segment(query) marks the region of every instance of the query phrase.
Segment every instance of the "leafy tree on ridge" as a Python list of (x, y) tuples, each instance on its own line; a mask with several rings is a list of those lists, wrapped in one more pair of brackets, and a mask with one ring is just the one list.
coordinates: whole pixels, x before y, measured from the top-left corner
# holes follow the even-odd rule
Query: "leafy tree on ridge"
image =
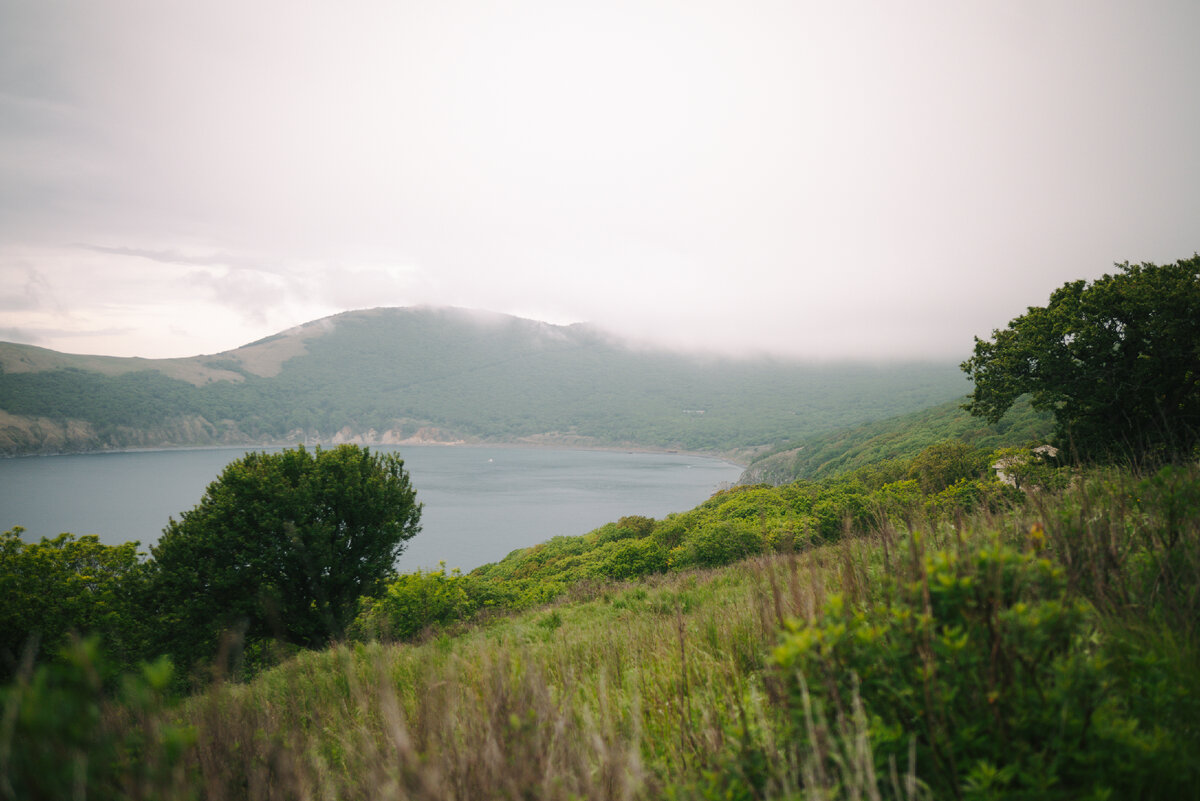
[(1091, 282), (1073, 281), (1053, 292), (1046, 307), (1032, 307), (986, 341), (976, 338), (974, 355), (961, 365), (976, 386), (965, 409), (995, 424), (1019, 397), (1030, 392), (1033, 408), (1054, 413), (1057, 439), (1074, 454), (1085, 459), (1129, 458), (1153, 460), (1191, 455), (1200, 443), (1200, 255), (1169, 266), (1119, 264), (1120, 272)]

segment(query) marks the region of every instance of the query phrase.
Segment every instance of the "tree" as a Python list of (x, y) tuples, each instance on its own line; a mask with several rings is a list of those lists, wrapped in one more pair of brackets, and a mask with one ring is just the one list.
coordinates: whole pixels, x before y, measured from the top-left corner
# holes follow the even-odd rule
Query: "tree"
[(420, 507), (401, 458), (395, 454), (373, 454), (366, 448), (343, 444), (332, 450), (296, 448), (276, 453), (251, 453), (227, 466), (194, 509), (169, 522), (159, 543), (153, 547), (153, 599), (167, 634), (170, 653), (188, 664), (211, 658), (224, 631), (243, 631), (248, 644), (276, 638), (301, 647), (317, 647), (342, 636), (354, 617), (360, 596), (378, 596), (394, 573), (394, 563), (409, 539), (419, 532)]
[(974, 355), (961, 365), (976, 386), (965, 409), (995, 424), (1019, 396), (1030, 392), (1033, 408), (1055, 414), (1058, 444), (1082, 459), (1134, 458), (1156, 460), (1191, 455), (1200, 443), (1200, 255), (1165, 266), (1119, 264), (1120, 272), (1091, 282), (1071, 281), (1052, 293), (1047, 307), (1032, 307), (986, 341), (975, 339)]
[(137, 541), (114, 546), (103, 545), (95, 534), (77, 538), (67, 533), (35, 542), (21, 541), (22, 528), (17, 527), (0, 535), (0, 680), (13, 676), (27, 648), (34, 647), (39, 654), (51, 659), (68, 643), (70, 635), (101, 634), (106, 650), (124, 666), (132, 665), (139, 653), (143, 628), (137, 612), (145, 569), (137, 554)]
[(928, 446), (912, 459), (906, 477), (917, 481), (922, 493), (929, 495), (937, 493), (953, 485), (961, 479), (972, 479), (987, 476), (988, 462), (986, 453), (960, 441), (949, 440)]

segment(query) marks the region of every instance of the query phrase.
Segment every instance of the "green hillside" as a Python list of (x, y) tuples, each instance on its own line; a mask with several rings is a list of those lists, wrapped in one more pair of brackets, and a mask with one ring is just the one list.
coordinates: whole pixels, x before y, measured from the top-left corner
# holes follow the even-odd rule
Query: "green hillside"
[(888, 460), (911, 458), (930, 445), (949, 440), (960, 441), (983, 450), (1025, 445), (1034, 441), (1045, 441), (1053, 430), (1053, 415), (1034, 411), (1026, 398), (1018, 402), (998, 424), (990, 424), (962, 409), (962, 400), (951, 401), (918, 411), (853, 427), (823, 432), (808, 436), (761, 455), (751, 462), (742, 479), (743, 483), (765, 483), (782, 484), (797, 480), (816, 480)]
[[(356, 632), (325, 650), (296, 652), (251, 642), (235, 655), (234, 674), (182, 699), (170, 690), (185, 666), (162, 659), (137, 665), (111, 646), (154, 642), (155, 617), (131, 614), (127, 582), (139, 575), (130, 548), (114, 551), (114, 568), (97, 579), (93, 560), (64, 563), (65, 593), (16, 593), (21, 607), (60, 621), (83, 615), (105, 639), (74, 640), (0, 687), (5, 720), (0, 746), (13, 797), (87, 797), (228, 798), (796, 799), (1200, 798), (1199, 600), (1192, 580), (1200, 566), (1200, 476), (1195, 465), (1138, 475), (1127, 470), (1053, 468), (1032, 496), (999, 484), (981, 464), (928, 485), (930, 460), (918, 459), (894, 472), (878, 465), (814, 483), (735, 488), (686, 513), (658, 521), (628, 517), (578, 538), (555, 539), (468, 575), (440, 571), (399, 576), (379, 600), (364, 600)], [(63, 537), (12, 554), (45, 565), (74, 546)], [(42, 589), (17, 560), (9, 571), (18, 588)], [(69, 582), (86, 568), (88, 581)]]
[(279, 444), (301, 441), (490, 441), (612, 445), (749, 453), (796, 437), (918, 409), (961, 394), (965, 385), (957, 366), (947, 363), (860, 364), (707, 357), (629, 347), (588, 326), (556, 326), (507, 316), (448, 309), (412, 308), (350, 312), (310, 323), (227, 353), (169, 361), (76, 356), (13, 344), (0, 345), (0, 454), (158, 445)]

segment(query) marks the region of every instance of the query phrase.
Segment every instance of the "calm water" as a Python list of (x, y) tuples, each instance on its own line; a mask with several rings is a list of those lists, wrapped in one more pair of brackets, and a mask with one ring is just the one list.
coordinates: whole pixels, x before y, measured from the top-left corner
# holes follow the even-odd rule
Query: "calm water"
[[(742, 468), (720, 460), (689, 455), (485, 447), (379, 446), (376, 451), (400, 450), (423, 507), (422, 532), (410, 541), (397, 566), (404, 571), (433, 567), (440, 561), (467, 570), (500, 559), (515, 548), (530, 546), (558, 535), (580, 535), (624, 515), (639, 514), (658, 518), (696, 506), (724, 483), (736, 481)], [(0, 530), (23, 525), (26, 540), (67, 532), (96, 535), (109, 545), (137, 539), (145, 550), (156, 541), (169, 518), (194, 507), (225, 465), (245, 454), (245, 449), (216, 449), (110, 453), (0, 459)]]

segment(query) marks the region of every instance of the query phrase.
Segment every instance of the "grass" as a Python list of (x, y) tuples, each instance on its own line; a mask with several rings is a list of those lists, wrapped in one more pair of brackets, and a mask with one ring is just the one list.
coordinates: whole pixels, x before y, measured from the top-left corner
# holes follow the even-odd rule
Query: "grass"
[[(780, 594), (778, 611), (765, 577), (787, 569), (785, 563), (766, 560), (729, 569), (660, 578), (645, 584), (609, 587), (595, 596), (433, 638), (417, 646), (349, 645), (298, 658), (249, 685), (226, 685), (190, 702), (183, 713), (200, 731), (197, 753), (204, 785), (226, 797), (242, 786), (254, 797), (332, 796), (379, 797), (498, 798), (658, 798), (679, 775), (704, 772), (732, 745), (729, 733), (746, 716), (745, 697), (757, 699), (756, 718), (764, 714), (761, 678), (777, 628), (777, 614), (810, 613), (820, 604), (807, 581)], [(819, 571), (823, 556), (814, 554), (795, 573)]]
[[(681, 799), (1198, 797), (1200, 782), (1200, 471), (1193, 467), (1140, 478), (1121, 471), (1091, 473), (1063, 492), (1041, 494), (1003, 513), (964, 514), (847, 532), (840, 541), (799, 552), (756, 557), (725, 568), (651, 575), (638, 582), (581, 582), (553, 605), (430, 629), (419, 643), (356, 643), (300, 655), (246, 683), (224, 683), (179, 704), (102, 703), (97, 707), (103, 739), (125, 744), (107, 773), (85, 783), (91, 797), (196, 798)], [(19, 797), (27, 749), (15, 737), (23, 710), (39, 709), (36, 681), (28, 676), (10, 695), (0, 742), (1, 797)], [(54, 743), (67, 761), (97, 753), (96, 738)], [(177, 753), (162, 745), (168, 734), (188, 741)], [(134, 769), (156, 759), (162, 769)]]

